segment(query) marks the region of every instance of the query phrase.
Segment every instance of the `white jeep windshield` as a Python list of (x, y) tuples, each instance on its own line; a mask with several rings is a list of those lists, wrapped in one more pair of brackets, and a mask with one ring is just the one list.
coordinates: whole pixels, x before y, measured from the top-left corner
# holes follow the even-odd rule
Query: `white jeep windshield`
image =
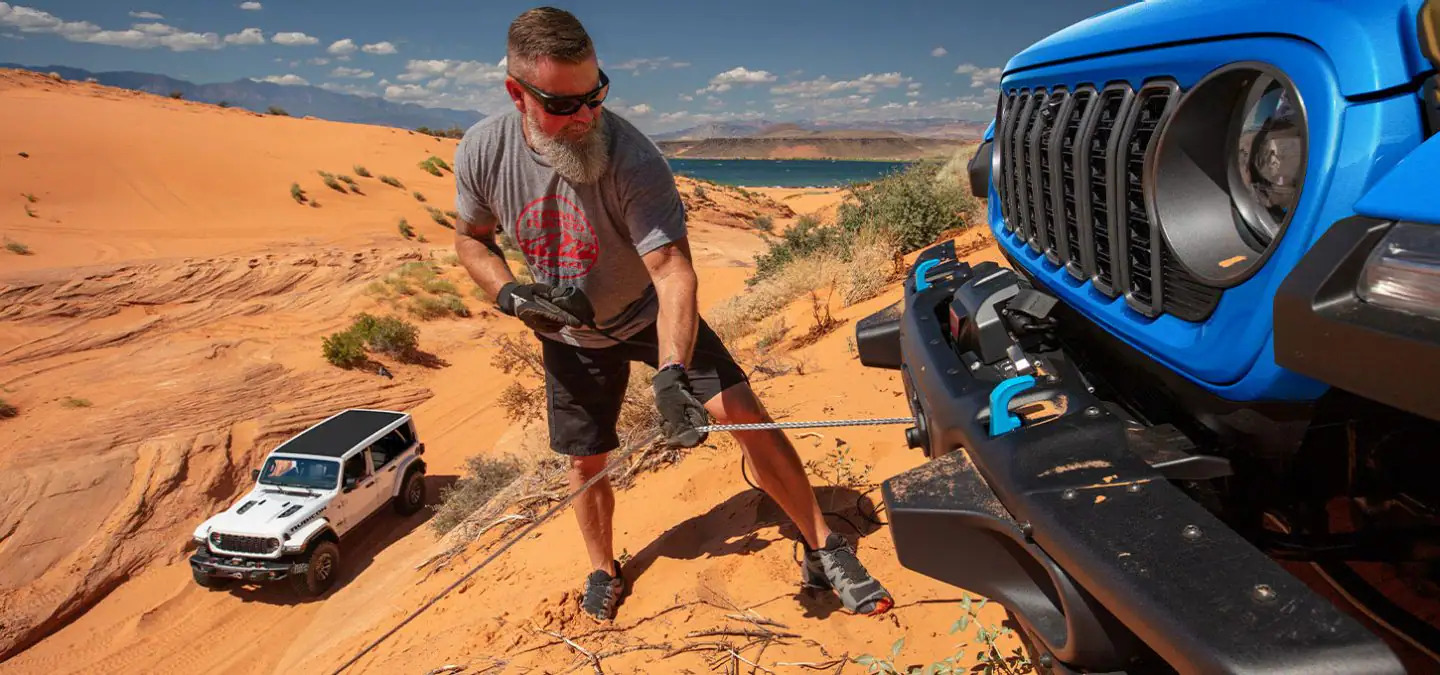
[(339, 461), (317, 459), (282, 457), (271, 457), (266, 461), (258, 479), (259, 483), (267, 485), (324, 489), (333, 489), (338, 486), (339, 468)]

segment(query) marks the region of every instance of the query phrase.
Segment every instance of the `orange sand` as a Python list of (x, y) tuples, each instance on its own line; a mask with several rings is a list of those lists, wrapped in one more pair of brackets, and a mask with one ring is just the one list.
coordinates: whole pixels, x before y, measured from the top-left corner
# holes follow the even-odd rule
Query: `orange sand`
[[(386, 513), (345, 543), (338, 587), (318, 601), (298, 602), (284, 587), (205, 591), (190, 581), (185, 548), (193, 527), (245, 489), (251, 467), (277, 442), (343, 407), (392, 407), (412, 411), (427, 445), (432, 500), (475, 453), (504, 452), (514, 435), (494, 399), (510, 379), (490, 366), (493, 335), (519, 330), (468, 293), (462, 297), (475, 316), (418, 322), (431, 365), (388, 363), (394, 379), (331, 367), (321, 358), (320, 341), (360, 311), (389, 311), (365, 289), (407, 261), (430, 260), (467, 292), (463, 271), (446, 262), (451, 237), (410, 193), (419, 189), (441, 211), (453, 208), (452, 178), (428, 176), (416, 164), (433, 154), (451, 162), (455, 142), (394, 129), (267, 116), (10, 71), (0, 71), (0, 234), (31, 249), (29, 257), (0, 250), (0, 397), (21, 409), (18, 418), (0, 420), (0, 671), (7, 673), (328, 672), (461, 575), (483, 552), (478, 544), (456, 566), (428, 577), (414, 569), (436, 546), (424, 512), (406, 519)], [(774, 506), (740, 481), (738, 449), (725, 437), (617, 494), (616, 548), (629, 554), (633, 588), (613, 631), (600, 632), (577, 612), (575, 594), (587, 567), (572, 515), (565, 513), (382, 645), (351, 672), (425, 672), (452, 663), (480, 672), (496, 658), (511, 659), (514, 671), (564, 672), (583, 660), (540, 630), (559, 631), (591, 651), (685, 643), (688, 631), (749, 626), (724, 616), (748, 608), (803, 636), (742, 653), (782, 673), (798, 669), (774, 665), (883, 653), (905, 636), (900, 664), (924, 664), (947, 656), (968, 637), (947, 632), (958, 613), (959, 591), (899, 567), (886, 527), (866, 526), (861, 557), (895, 594), (900, 605), (882, 619), (847, 616), (833, 599), (798, 594), (790, 528)], [(847, 346), (854, 322), (899, 297), (894, 287), (880, 298), (834, 312), (844, 325), (815, 344), (785, 355), (806, 365), (803, 373), (756, 379), (762, 398), (775, 415), (791, 419), (901, 415), (905, 409), (896, 375), (862, 368)], [(703, 309), (740, 291), (762, 239), (737, 223), (759, 213), (782, 219), (835, 208), (835, 191), (760, 190), (773, 204), (728, 193), (690, 208)], [(821, 459), (843, 439), (874, 483), (921, 463), (895, 426), (792, 435), (804, 459)], [(605, 657), (606, 672), (701, 672), (711, 654), (651, 648)], [(354, 176), (363, 195), (327, 189), (317, 170)], [(855, 493), (821, 488), (823, 507), (854, 510)], [(301, 206), (289, 194), (296, 181), (321, 207)], [(404, 239), (396, 226), (402, 216), (428, 243)], [(982, 612), (987, 623), (999, 624), (1004, 611), (992, 604)], [(808, 307), (793, 305), (794, 324), (807, 325)], [(380, 183), (381, 174), (399, 178), (404, 190)], [(376, 177), (355, 175), (359, 163)]]

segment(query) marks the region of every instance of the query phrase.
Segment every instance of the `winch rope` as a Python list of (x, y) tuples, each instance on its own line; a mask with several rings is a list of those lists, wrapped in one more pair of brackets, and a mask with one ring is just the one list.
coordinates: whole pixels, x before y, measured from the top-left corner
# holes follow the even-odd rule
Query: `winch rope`
[[(532, 532), (618, 466), (637, 449), (648, 446), (660, 437), (661, 431), (656, 429), (642, 439), (613, 453), (604, 469), (585, 481), (579, 488), (569, 494), (509, 539), (466, 573), (389, 630), (377, 638), (334, 671), (333, 675), (338, 675), (353, 665), (401, 629)], [(696, 427), (703, 432), (724, 432), (858, 426), (871, 426), (901, 424), (914, 424), (914, 418), (876, 418), (829, 421), (781, 422), (746, 424), (712, 425)]]

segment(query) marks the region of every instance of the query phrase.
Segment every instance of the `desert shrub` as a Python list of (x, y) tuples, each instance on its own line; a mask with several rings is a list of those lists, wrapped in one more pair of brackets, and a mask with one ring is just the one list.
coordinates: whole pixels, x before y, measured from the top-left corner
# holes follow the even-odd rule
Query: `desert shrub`
[(413, 192), (413, 195), (416, 200), (423, 203), (427, 201), (426, 197), (422, 193), (417, 190)]
[(270, 115), (283, 116), (289, 116), (289, 113), (281, 107), (272, 105), (268, 107), (266, 112)]
[(414, 355), (418, 348), (418, 328), (398, 317), (391, 315), (379, 317), (366, 313), (361, 313), (355, 317), (350, 330), (358, 336), (372, 351), (404, 359), (409, 358)]
[(436, 158), (432, 157), (424, 161), (423, 161), (418, 164), (419, 168), (435, 176), (444, 176), (443, 172), (435, 162)]
[(227, 108), (231, 107), (231, 104), (227, 101), (221, 100), (217, 105), (222, 108)]
[(845, 264), (841, 280), (841, 299), (845, 307), (876, 297), (903, 271), (903, 260), (898, 255), (898, 249), (894, 244), (879, 237), (868, 237), (852, 246), (850, 258)]
[(692, 192), (695, 197), (699, 199), (703, 199), (706, 197), (706, 193), (705, 189), (702, 185), (696, 184)]
[(183, 99), (183, 92), (176, 90), (169, 93), (169, 97), (172, 99)]
[(864, 187), (851, 189), (856, 201), (841, 204), (836, 223), (844, 232), (855, 233), (870, 230), (881, 232), (898, 245), (902, 253), (909, 253), (932, 243), (942, 232), (962, 227), (979, 209), (979, 201), (954, 181), (936, 179), (943, 164), (927, 161), (881, 179)]
[(437, 276), (428, 279), (422, 282), (422, 288), (429, 293), (440, 295), (450, 295), (459, 296), (459, 291), (451, 281)]
[(341, 181), (353, 187), (357, 184), (353, 177), (346, 175), (339, 175), (338, 178)]
[(409, 239), (414, 238), (415, 234), (413, 229), (403, 217), (398, 224), (398, 230), (405, 238)]
[(306, 201), (306, 196), (302, 188), (297, 183), (293, 183), (290, 189), (290, 193), (292, 197), (297, 203), (304, 204)]
[(458, 255), (450, 252), (440, 259), (441, 264), (452, 267), (459, 266), (460, 263)]
[(397, 188), (403, 189), (404, 185), (397, 179), (393, 177), (385, 175), (381, 175), (379, 179), (382, 182)]
[(411, 299), (407, 308), (411, 314), (423, 320), (432, 320), (446, 316), (451, 313), (451, 309), (441, 299), (427, 295), (415, 295)]
[(63, 406), (73, 408), (87, 408), (92, 406), (92, 404), (88, 399), (72, 397), (67, 397), (61, 401)]
[(439, 503), (435, 508), (435, 515), (430, 521), (431, 529), (440, 534), (447, 533), (491, 500), (497, 493), (520, 477), (524, 466), (513, 456), (498, 457), (478, 456), (468, 458), (464, 475), (453, 484), (440, 490)]
[(28, 205), (24, 205), (24, 210), (27, 216), (31, 218), (38, 218), (38, 214)]
[(327, 361), (336, 366), (349, 369), (362, 364), (367, 360), (363, 338), (351, 329), (329, 335), (322, 340), (322, 352)]
[(496, 340), (497, 352), (492, 356), (491, 364), (507, 375), (518, 371), (542, 378), (544, 374), (543, 358), (537, 341), (502, 333)]
[(0, 418), (12, 418), (18, 415), (19, 411), (15, 406), (0, 398)]
[(12, 241), (7, 241), (5, 245), (6, 250), (17, 255), (32, 255), (33, 253), (31, 249), (26, 245), (20, 242)]
[(789, 328), (783, 316), (777, 316), (761, 324), (758, 330), (755, 346), (757, 350), (763, 352), (780, 343), (783, 339)]
[(362, 165), (355, 165), (353, 168), (354, 173), (362, 177), (372, 177), (371, 173)]
[(407, 279), (400, 277), (389, 277), (385, 280), (385, 284), (395, 291), (397, 294), (408, 296), (414, 295), (417, 291), (409, 282)]
[(512, 381), (501, 393), (497, 401), (509, 421), (518, 421), (537, 418), (544, 412), (546, 400), (543, 387), (526, 387), (518, 381)]
[(773, 231), (773, 221), (771, 217), (767, 215), (760, 215), (752, 220), (752, 225), (756, 228), (768, 232)]
[(454, 220), (458, 220), (458, 212), (454, 210), (448, 210), (444, 212), (446, 216)]
[(815, 219), (802, 219), (779, 236), (779, 240), (770, 242), (768, 250), (756, 257), (756, 272), (746, 281), (747, 285), (753, 285), (770, 277), (798, 260), (813, 258), (822, 255), (843, 251), (845, 243), (843, 234), (838, 227), (820, 225)]
[(434, 221), (444, 227), (451, 229), (455, 226), (448, 220), (443, 212), (436, 208), (427, 206), (426, 208)]
[(30, 203), (34, 203), (38, 202), (38, 198), (32, 193), (23, 193), (22, 196)]
[(442, 295), (439, 299), (445, 307), (454, 315), (462, 318), (471, 316), (471, 312), (458, 295)]
[(416, 241), (420, 243), (428, 243), (428, 238), (422, 233), (418, 235), (418, 236)]
[(347, 193), (346, 188), (332, 175), (327, 175), (324, 179), (324, 183), (326, 186), (343, 194)]

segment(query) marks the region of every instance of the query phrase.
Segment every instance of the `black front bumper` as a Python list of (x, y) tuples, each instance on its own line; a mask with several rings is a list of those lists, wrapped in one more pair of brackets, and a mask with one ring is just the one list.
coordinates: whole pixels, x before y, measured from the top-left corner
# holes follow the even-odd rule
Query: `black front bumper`
[[(1024, 418), (1028, 409), (1049, 408), (1008, 433), (990, 435), (990, 393), (1003, 377), (959, 357), (946, 322), (952, 294), (970, 279), (970, 269), (956, 260), (950, 244), (927, 250), (915, 264), (936, 260), (925, 275), (930, 287), (917, 291), (913, 271), (906, 283), (903, 313), (882, 313), (860, 329), (861, 337), (883, 335), (899, 340), (900, 370), (918, 422), (911, 441), (923, 444), (932, 462), (886, 481), (883, 490), (898, 557), (905, 567), (992, 598), (1010, 609), (1060, 667), (1089, 670), (1138, 670), (1146, 656), (1157, 656), (1179, 672), (1309, 672), (1378, 674), (1405, 672), (1396, 658), (1380, 639), (1288, 573), (1167, 480), (1152, 451), (1148, 463), (1134, 445), (1135, 425), (1122, 418), (1123, 411), (1097, 398), (1060, 347), (1028, 354), (1041, 367), (1036, 386), (1012, 399), (1008, 409)], [(862, 359), (883, 366), (895, 349), (860, 345)], [(888, 330), (878, 324), (898, 321)]]
[(213, 555), (207, 551), (201, 550), (192, 555), (189, 560), (192, 569), (208, 576), (256, 582), (281, 580), (293, 574), (305, 573), (304, 565), (284, 559), (273, 560), (244, 558), (231, 556), (221, 557)]

